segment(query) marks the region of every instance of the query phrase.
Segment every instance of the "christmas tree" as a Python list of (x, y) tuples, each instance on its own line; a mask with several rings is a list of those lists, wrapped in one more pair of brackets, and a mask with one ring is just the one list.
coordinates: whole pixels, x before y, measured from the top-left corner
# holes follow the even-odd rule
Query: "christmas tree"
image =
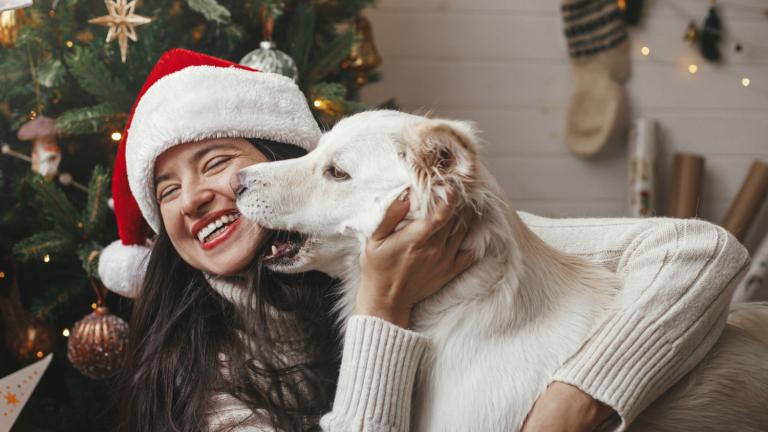
[(77, 368), (67, 359), (67, 345), (78, 331), (74, 324), (103, 304), (114, 319), (130, 317), (130, 302), (115, 295), (105, 298), (96, 270), (100, 249), (118, 237), (110, 207), (110, 169), (128, 112), (154, 62), (169, 48), (182, 47), (295, 77), (321, 125), (330, 126), (342, 116), (365, 108), (356, 101), (358, 88), (377, 79), (376, 68), (380, 60), (372, 44), (369, 24), (359, 13), (374, 0), (135, 0), (41, 0), (26, 8), (2, 12), (0, 19), (0, 129), (0, 283), (0, 377), (53, 352), (53, 362), (13, 428), (22, 431), (102, 431), (114, 429), (117, 402), (114, 375), (120, 363)]

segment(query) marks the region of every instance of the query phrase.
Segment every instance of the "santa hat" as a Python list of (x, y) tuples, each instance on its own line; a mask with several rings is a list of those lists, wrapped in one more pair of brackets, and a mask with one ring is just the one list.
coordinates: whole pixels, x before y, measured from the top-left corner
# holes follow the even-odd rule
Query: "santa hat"
[(99, 260), (98, 271), (103, 283), (111, 290), (127, 297), (135, 297), (142, 283), (149, 253), (148, 235), (151, 229), (157, 232), (162, 223), (154, 193), (153, 174), (156, 157), (177, 144), (207, 139), (228, 137), (261, 138), (298, 146), (310, 151), (322, 134), (309, 109), (304, 95), (291, 79), (280, 75), (262, 72), (221, 59), (182, 49), (173, 49), (163, 54), (150, 73), (136, 100), (122, 136), (114, 166), (112, 189), (114, 208), (120, 238), (102, 250)]

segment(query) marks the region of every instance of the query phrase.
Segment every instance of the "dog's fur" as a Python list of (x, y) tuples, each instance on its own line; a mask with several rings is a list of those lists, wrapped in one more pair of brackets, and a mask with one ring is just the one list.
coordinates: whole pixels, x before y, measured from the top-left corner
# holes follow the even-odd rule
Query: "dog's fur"
[[(500, 188), (478, 158), (478, 146), (474, 130), (469, 123), (430, 119), (392, 111), (373, 111), (345, 118), (322, 138), (317, 149), (302, 158), (252, 166), (240, 172), (241, 184), (247, 188), (237, 201), (242, 214), (269, 228), (302, 232), (311, 236), (295, 259), (276, 268), (289, 273), (318, 269), (343, 280), (340, 314), (343, 319), (351, 316), (360, 275), (359, 258), (366, 240), (378, 226), (388, 205), (407, 187), (411, 187), (411, 219), (425, 218), (449, 186), (459, 191), (460, 206), (472, 206), (477, 214), (463, 247), (479, 258), (475, 265), (413, 310), (412, 327), (430, 337), (434, 348), (421, 366), (415, 391), (412, 424), (415, 431), (517, 431), (536, 398), (542, 393), (554, 371), (572, 355), (611, 311), (612, 298), (620, 287), (619, 277), (602, 267), (553, 249), (533, 234), (505, 202)], [(768, 424), (768, 344), (752, 337), (749, 332), (729, 325), (716, 345), (699, 366), (649, 408), (633, 426), (632, 430), (676, 431), (765, 430)], [(768, 316), (758, 320), (765, 327)]]

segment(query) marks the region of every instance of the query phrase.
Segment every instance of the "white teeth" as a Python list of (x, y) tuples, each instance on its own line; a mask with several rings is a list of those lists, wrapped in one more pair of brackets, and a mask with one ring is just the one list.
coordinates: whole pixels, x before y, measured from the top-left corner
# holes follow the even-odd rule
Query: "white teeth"
[(239, 213), (234, 213), (236, 214), (223, 215), (203, 228), (197, 233), (197, 237), (200, 242), (205, 242), (205, 239), (218, 229), (233, 222), (239, 218)]
[(271, 247), (272, 255), (276, 255), (278, 251), (278, 248), (273, 244)]

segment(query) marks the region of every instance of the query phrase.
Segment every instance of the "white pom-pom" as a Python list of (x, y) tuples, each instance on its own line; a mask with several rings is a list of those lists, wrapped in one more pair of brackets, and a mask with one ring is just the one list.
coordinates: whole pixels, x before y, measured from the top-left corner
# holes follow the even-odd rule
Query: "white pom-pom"
[(139, 293), (146, 271), (150, 250), (148, 246), (124, 245), (120, 240), (116, 240), (102, 250), (99, 257), (98, 272), (103, 283), (109, 290), (127, 298), (135, 298)]

